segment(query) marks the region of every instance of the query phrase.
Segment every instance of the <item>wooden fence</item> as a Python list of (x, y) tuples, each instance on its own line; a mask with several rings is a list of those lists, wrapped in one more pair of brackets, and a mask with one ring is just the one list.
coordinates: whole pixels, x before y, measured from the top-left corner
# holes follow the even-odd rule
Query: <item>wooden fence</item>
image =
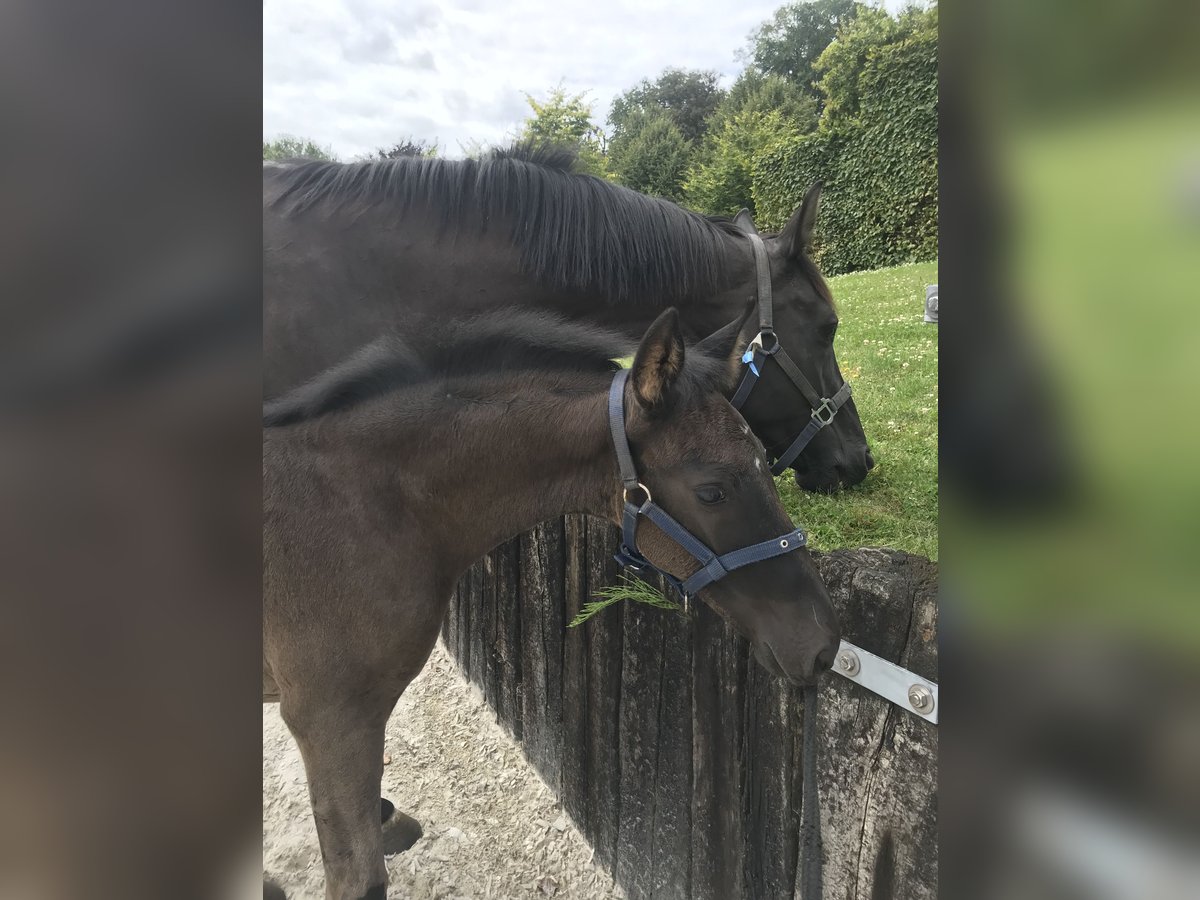
[[(612, 558), (619, 533), (606, 522), (570, 515), (497, 548), (460, 582), (444, 627), (445, 644), (512, 734), (629, 897), (710, 900), (797, 897), (802, 696), (755, 662), (746, 643), (702, 603), (693, 603), (689, 617), (628, 602), (606, 610), (578, 629), (565, 627), (598, 587), (614, 583), (618, 573)], [(888, 829), (894, 834), (893, 898), (922, 900), (937, 896), (936, 727), (832, 674), (822, 686), (820, 761), (826, 899), (869, 899), (880, 841)], [(934, 681), (937, 677), (936, 565), (923, 558), (890, 551), (856, 550), (814, 555), (837, 607), (846, 639)]]

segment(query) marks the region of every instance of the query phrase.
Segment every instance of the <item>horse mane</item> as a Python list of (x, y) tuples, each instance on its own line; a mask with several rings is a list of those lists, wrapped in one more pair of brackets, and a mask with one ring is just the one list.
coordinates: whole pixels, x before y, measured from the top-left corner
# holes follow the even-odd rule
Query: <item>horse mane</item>
[(403, 388), (474, 375), (494, 377), (523, 372), (600, 373), (617, 371), (615, 360), (630, 352), (629, 340), (623, 336), (567, 320), (545, 311), (504, 311), (460, 321), (432, 340), (413, 345), (398, 335), (384, 335), (344, 361), (328, 369), (298, 387), (264, 404), (263, 421), (266, 426), (289, 425), (357, 406), (367, 400)]
[(433, 215), (442, 231), (485, 233), (491, 227), (502, 226), (519, 251), (523, 272), (540, 282), (558, 290), (597, 291), (614, 303), (669, 303), (720, 290), (725, 278), (725, 236), (740, 233), (730, 220), (699, 215), (666, 200), (650, 197), (597, 177), (575, 172), (577, 152), (563, 147), (525, 142), (491, 151), (477, 159), (453, 160), (418, 157), (343, 163), (299, 159), (263, 172), (283, 187), (271, 206), (295, 215), (322, 206), (389, 209), (399, 216), (418, 208)]

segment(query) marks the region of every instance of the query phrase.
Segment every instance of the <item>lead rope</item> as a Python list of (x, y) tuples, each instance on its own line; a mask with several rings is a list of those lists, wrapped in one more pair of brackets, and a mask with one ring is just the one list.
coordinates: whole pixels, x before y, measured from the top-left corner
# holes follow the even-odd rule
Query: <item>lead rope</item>
[(815, 684), (804, 688), (803, 730), (802, 741), (802, 801), (800, 836), (801, 871), (799, 900), (823, 900), (822, 859), (823, 853), (817, 777), (817, 744), (816, 740), (819, 686)]

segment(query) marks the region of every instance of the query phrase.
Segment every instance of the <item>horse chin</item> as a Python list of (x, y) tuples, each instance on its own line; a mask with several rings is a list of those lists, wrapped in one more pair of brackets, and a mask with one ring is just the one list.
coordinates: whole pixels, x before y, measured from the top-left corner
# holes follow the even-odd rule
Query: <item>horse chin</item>
[(835, 471), (810, 471), (798, 469), (793, 469), (795, 482), (799, 488), (810, 493), (834, 494), (842, 488), (841, 480)]
[(761, 665), (770, 672), (794, 685), (802, 686), (808, 683), (804, 680), (788, 673), (783, 667), (768, 644), (764, 642), (754, 642), (752, 646), (754, 655)]

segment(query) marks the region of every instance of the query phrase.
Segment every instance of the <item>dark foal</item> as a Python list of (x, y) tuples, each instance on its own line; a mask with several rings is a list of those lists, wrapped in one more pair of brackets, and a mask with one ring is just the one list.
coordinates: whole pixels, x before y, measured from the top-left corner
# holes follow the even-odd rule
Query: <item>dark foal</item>
[[(424, 665), (437, 639), (451, 592), (462, 572), (494, 546), (550, 518), (574, 511), (620, 521), (622, 487), (609, 426), (607, 396), (622, 341), (580, 326), (547, 322), (532, 340), (528, 329), (501, 324), (468, 328), (461, 341), (409, 352), (398, 346), (314, 382), (299, 399), (283, 398), (266, 409), (267, 427), (264, 438), (264, 697), (277, 700), (304, 758), (330, 898), (385, 897), (387, 883), (379, 799), (386, 722), (402, 692)], [(724, 396), (737, 373), (739, 320), (687, 351), (673, 308), (654, 321), (638, 348), (624, 395), (626, 428), (639, 476), (658, 504), (718, 554), (773, 538), (792, 529), (767, 470), (762, 447)], [(763, 665), (797, 683), (811, 683), (831, 662), (841, 637), (829, 597), (808, 553), (803, 549), (742, 567), (698, 593), (750, 638)], [(647, 558), (678, 576), (691, 575), (698, 564), (648, 521), (637, 536)]]

